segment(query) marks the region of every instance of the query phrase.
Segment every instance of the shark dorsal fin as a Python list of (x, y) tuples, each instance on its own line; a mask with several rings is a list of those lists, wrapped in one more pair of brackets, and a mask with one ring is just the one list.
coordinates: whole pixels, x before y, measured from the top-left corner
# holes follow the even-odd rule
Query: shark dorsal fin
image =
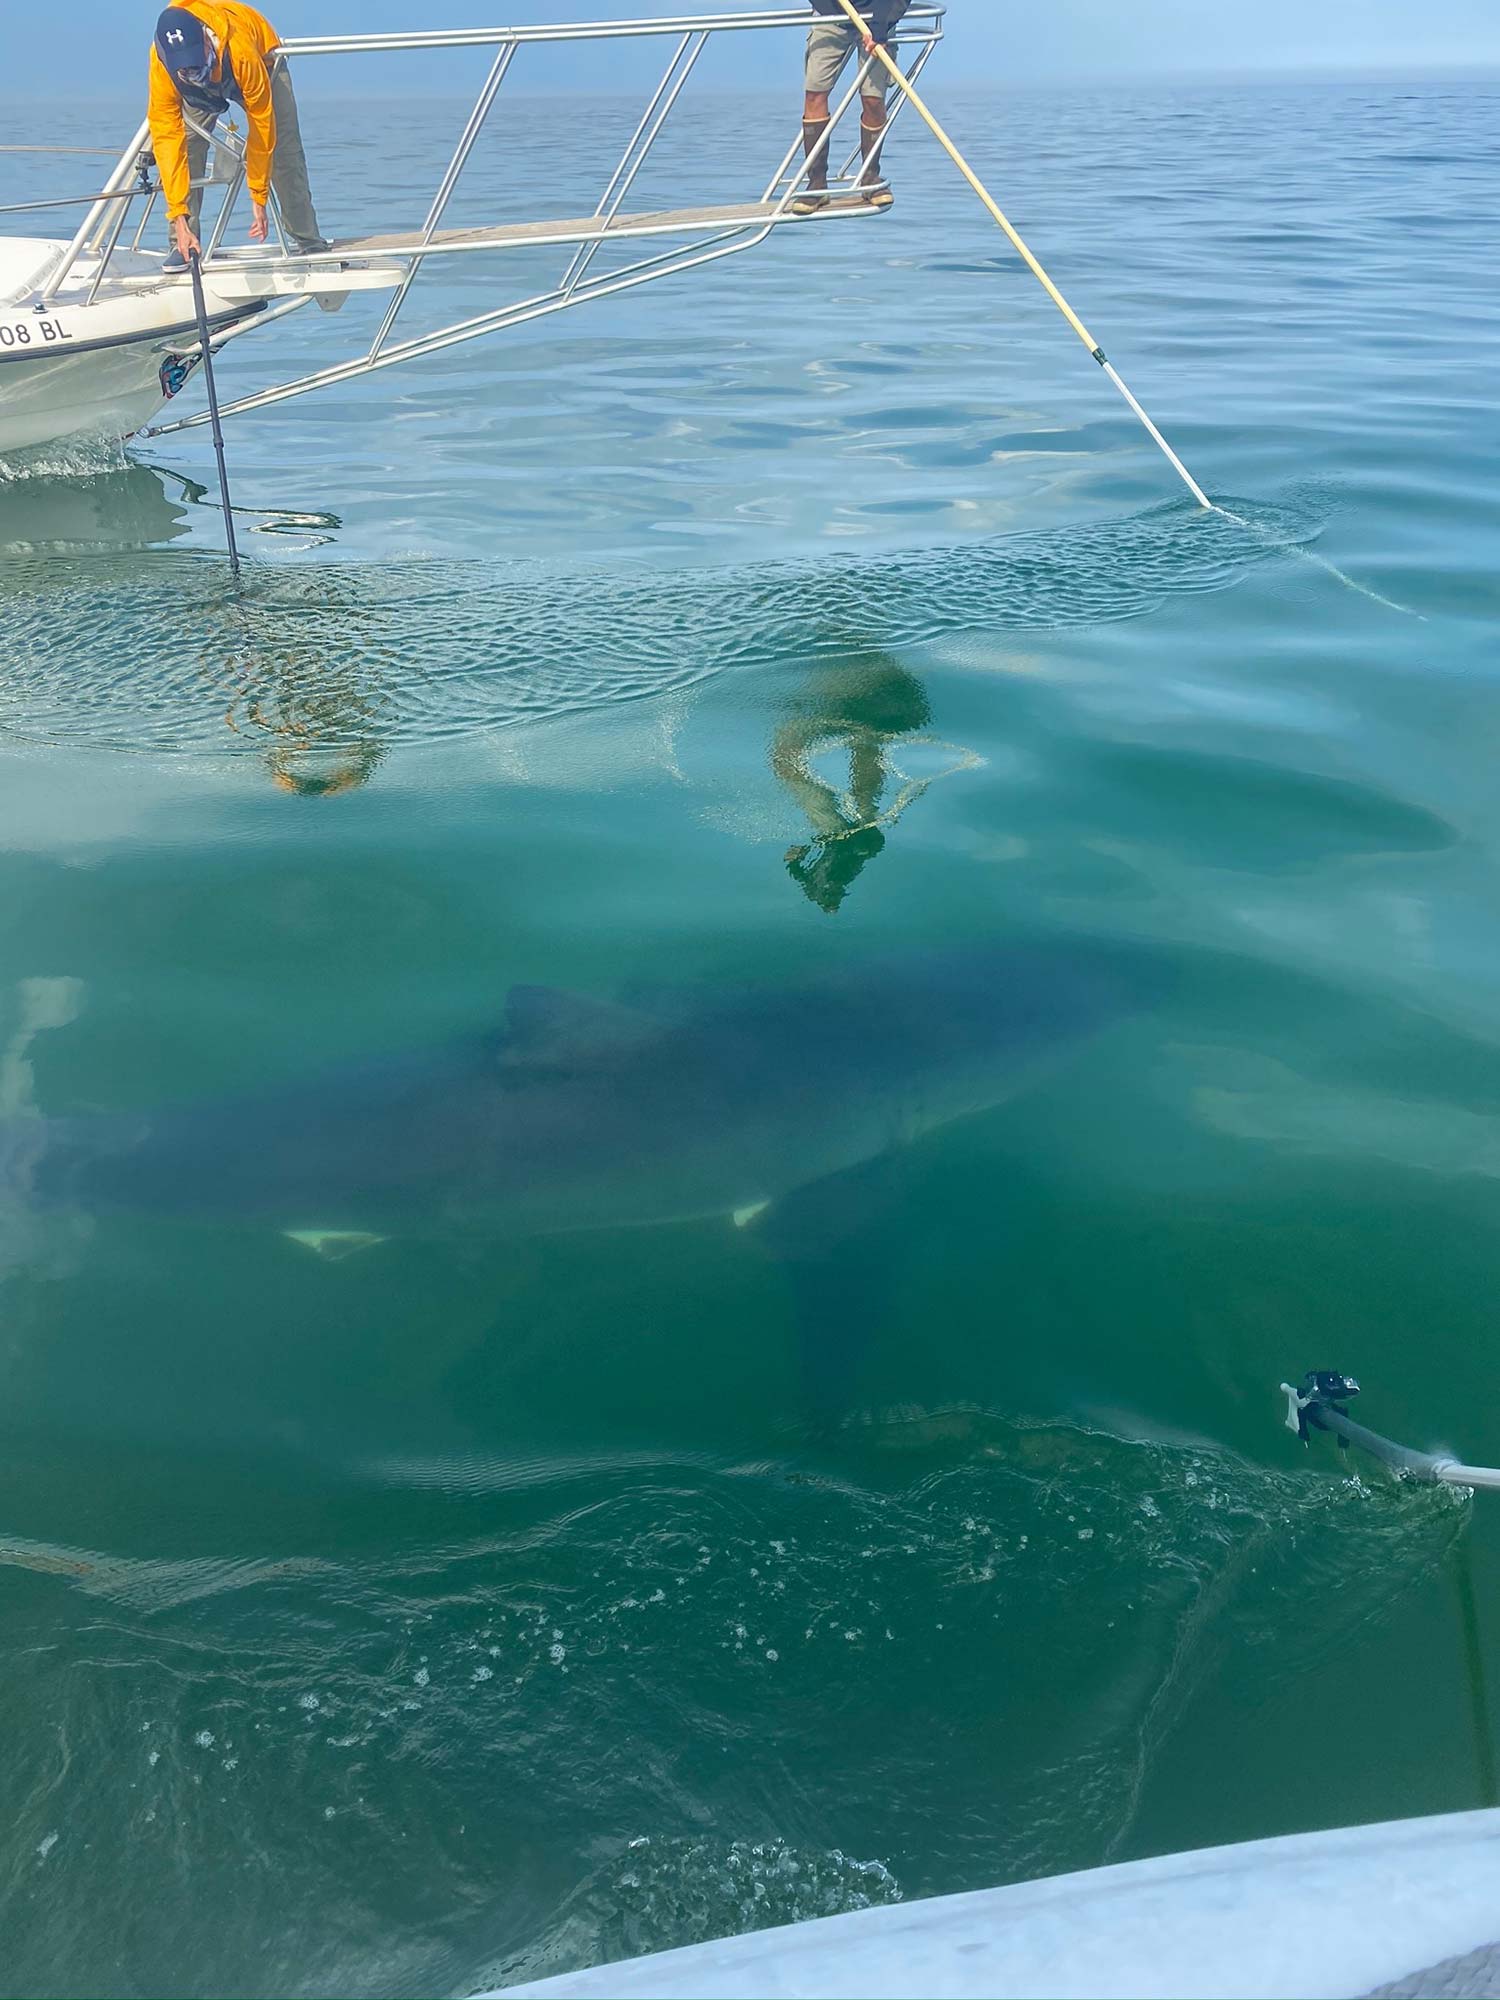
[(522, 985), (510, 989), (499, 1050), (501, 1062), (512, 1067), (547, 1066), (582, 1067), (660, 1036), (662, 1024), (644, 1012), (587, 996), (539, 985)]

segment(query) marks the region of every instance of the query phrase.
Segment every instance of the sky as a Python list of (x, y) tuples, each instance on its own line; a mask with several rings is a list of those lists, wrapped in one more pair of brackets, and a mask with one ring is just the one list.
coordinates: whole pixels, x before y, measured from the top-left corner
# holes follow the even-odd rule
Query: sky
[[(948, 76), (1020, 83), (1099, 78), (1367, 69), (1456, 72), (1500, 67), (1500, 0), (1126, 0), (1031, 0), (949, 0), (949, 48), (939, 60)], [(284, 35), (406, 28), (431, 28), (746, 11), (801, 0), (262, 0), (263, 8)], [(118, 96), (122, 79), (143, 62), (157, 5), (142, 0), (67, 0), (68, 42), (75, 67), (69, 79), (73, 93)], [(478, 60), (473, 55), (346, 59), (299, 78), (299, 88), (428, 93), (463, 87)], [(36, 96), (55, 95), (41, 80), (56, 69), (57, 25), (52, 9), (4, 2), (4, 96), (37, 84)], [(771, 85), (795, 58), (795, 39), (783, 33), (725, 38), (705, 81), (720, 88)], [(602, 88), (619, 79), (619, 58), (597, 48), (572, 51), (566, 72), (546, 58), (527, 57), (539, 87)], [(510, 83), (521, 87), (528, 79), (518, 66)]]

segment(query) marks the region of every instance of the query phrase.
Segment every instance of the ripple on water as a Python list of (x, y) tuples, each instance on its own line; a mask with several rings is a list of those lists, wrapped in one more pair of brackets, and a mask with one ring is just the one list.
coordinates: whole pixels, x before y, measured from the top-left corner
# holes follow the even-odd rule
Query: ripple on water
[(0, 685), (0, 736), (157, 754), (328, 753), (374, 758), (392, 744), (428, 742), (660, 697), (725, 673), (866, 643), (908, 647), (960, 632), (1053, 629), (1140, 617), (1174, 595), (1219, 591), (1317, 532), (1307, 513), (1258, 508), (1254, 532), (1227, 516), (1173, 503), (1115, 521), (871, 559), (854, 557), (672, 573), (573, 572), (471, 561), (253, 566), (242, 600), (225, 596), (220, 562), (181, 550), (84, 561), (26, 557), (0, 568), (6, 639)]
[(676, 1838), (640, 1835), (604, 1863), (567, 1900), (544, 1941), (494, 1965), (476, 1981), (476, 1990), (544, 1977), (564, 1967), (618, 1961), (659, 1951), (661, 1938), (670, 1937), (678, 1947), (900, 1902), (903, 1894), (895, 1876), (883, 1862), (854, 1860), (838, 1849), (799, 1848), (781, 1839), (752, 1842), (711, 1836)]
[[(1050, 1872), (1106, 1860), (1130, 1828), (1146, 1766), (1210, 1674), (1244, 1675), (1247, 1700), (1293, 1679), (1439, 1564), (1468, 1515), (1455, 1494), (1273, 1472), (1209, 1451), (961, 1411), (888, 1413), (849, 1430), (837, 1467), (659, 1465), (593, 1477), (586, 1506), (561, 1464), (551, 1485), (465, 1502), (444, 1544), (356, 1562), (219, 1569), (215, 1589), (178, 1596), (127, 1563), (14, 1544), (0, 1554), (31, 1573), (16, 1611), (13, 1870), (35, 1868), (35, 1848), (65, 1817), (114, 1851), (135, 1850), (165, 1895), (187, 1894), (210, 1852), (242, 1889), (194, 1950), (200, 1984), (294, 1991), (307, 1938), (343, 1939), (326, 1991), (363, 1990), (395, 1962), (413, 1990), (526, 1976), (799, 1916), (912, 1894)], [(163, 1940), (129, 1877), (106, 1877), (64, 1843), (50, 1860), (47, 1904), (17, 1902), (10, 1963), (37, 1983), (65, 1937), (106, 1936), (138, 1986), (169, 1975)], [(458, 1968), (381, 1891), (419, 1861), (447, 1913), (463, 1909)], [(58, 1623), (76, 1607), (81, 1623), (66, 1678), (50, 1666)], [(1319, 1618), (1288, 1632), (1287, 1598), (1319, 1603)], [(301, 1858), (291, 1877), (269, 1863), (289, 1848)], [(65, 1715), (68, 1759), (52, 1754)]]

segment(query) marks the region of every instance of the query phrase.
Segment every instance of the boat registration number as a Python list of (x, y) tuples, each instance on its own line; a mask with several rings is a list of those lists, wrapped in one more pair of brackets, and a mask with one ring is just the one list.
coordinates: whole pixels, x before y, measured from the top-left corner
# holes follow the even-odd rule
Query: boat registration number
[(60, 319), (36, 316), (29, 319), (10, 322), (0, 320), (0, 349), (34, 346), (40, 347), (71, 340), (73, 336), (65, 331)]

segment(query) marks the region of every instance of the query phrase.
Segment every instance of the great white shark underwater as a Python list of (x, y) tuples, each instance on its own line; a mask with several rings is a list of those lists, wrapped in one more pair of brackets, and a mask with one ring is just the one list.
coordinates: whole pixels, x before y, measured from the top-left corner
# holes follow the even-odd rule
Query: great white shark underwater
[(45, 1213), (127, 1214), (263, 1228), (334, 1258), (393, 1240), (503, 1239), (585, 1230), (624, 1230), (721, 1218), (748, 1227), (804, 1272), (865, 1213), (868, 1170), (940, 1128), (1004, 1103), (1108, 1026), (1151, 1005), (1168, 984), (1164, 958), (1146, 949), (1093, 942), (1025, 941), (836, 964), (795, 983), (645, 990), (607, 1001), (538, 986), (513, 987), (497, 1027), (423, 1051), (367, 1058), (246, 1095), (145, 1111), (71, 1117), (16, 1116), (0, 1127), (5, 1207)]

